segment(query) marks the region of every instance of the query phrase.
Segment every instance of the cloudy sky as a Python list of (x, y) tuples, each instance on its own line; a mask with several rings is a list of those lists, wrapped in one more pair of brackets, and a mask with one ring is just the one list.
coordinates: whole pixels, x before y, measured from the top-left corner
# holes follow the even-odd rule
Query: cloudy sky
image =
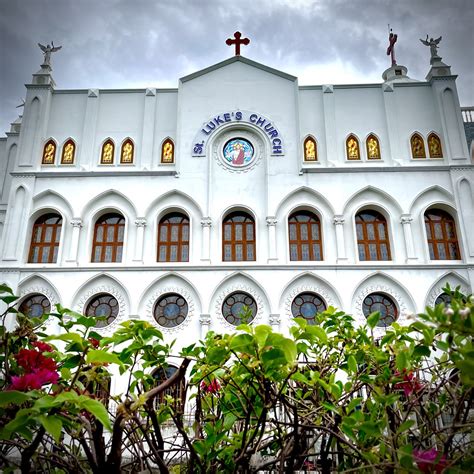
[(0, 0), (0, 137), (22, 109), (16, 107), (25, 95), (24, 84), (29, 82), (42, 61), (42, 54), (36, 43), (46, 44), (52, 40), (63, 48), (52, 57), (53, 76), (59, 89), (177, 87), (179, 78), (233, 56), (233, 48), (226, 46), (225, 40), (238, 30), (251, 39), (250, 45), (242, 48), (242, 55), (298, 77), (300, 85), (381, 82), (381, 74), (391, 64), (386, 54), (388, 22), (398, 35), (396, 50), (397, 63), (407, 66), (409, 77), (423, 81), (429, 69), (429, 48), (419, 43), (419, 38), (443, 36), (438, 53), (459, 77), (457, 82), (461, 105), (474, 105), (474, 0), (173, 0)]

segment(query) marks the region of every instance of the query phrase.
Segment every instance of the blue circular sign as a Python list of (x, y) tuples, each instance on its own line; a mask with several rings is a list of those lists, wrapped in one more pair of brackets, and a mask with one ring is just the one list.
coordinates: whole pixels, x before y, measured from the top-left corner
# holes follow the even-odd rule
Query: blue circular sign
[(223, 155), (226, 163), (234, 167), (245, 167), (252, 163), (254, 156), (254, 149), (252, 145), (248, 140), (241, 138), (233, 138), (226, 143), (223, 150)]

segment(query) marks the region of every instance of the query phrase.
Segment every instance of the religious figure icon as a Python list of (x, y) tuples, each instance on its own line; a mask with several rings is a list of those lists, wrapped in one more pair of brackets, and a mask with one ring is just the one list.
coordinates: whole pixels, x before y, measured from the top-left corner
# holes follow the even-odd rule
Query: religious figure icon
[(386, 54), (391, 56), (391, 63), (392, 67), (396, 65), (395, 52), (395, 44), (397, 41), (398, 36), (392, 32), (392, 29), (390, 29), (389, 38), (389, 46), (388, 46)]
[(233, 166), (239, 167), (243, 167), (251, 163), (253, 159), (254, 153), (253, 147), (250, 142), (244, 139), (240, 138), (236, 138), (227, 142), (224, 147), (223, 152), (224, 158), (227, 163)]
[(425, 40), (420, 39), (420, 41), (426, 46), (430, 46), (431, 58), (437, 58), (439, 57), (437, 51), (439, 42), (441, 41), (442, 37), (442, 36), (436, 39), (430, 38), (428, 41), (428, 35), (427, 35)]
[(58, 51), (63, 47), (61, 46), (55, 47), (53, 42), (52, 40), (51, 45), (47, 44), (47, 46), (41, 45), (43, 44), (38, 43), (38, 45), (43, 52), (44, 56), (44, 60), (43, 64), (46, 65), (50, 65), (50, 62), (51, 54)]

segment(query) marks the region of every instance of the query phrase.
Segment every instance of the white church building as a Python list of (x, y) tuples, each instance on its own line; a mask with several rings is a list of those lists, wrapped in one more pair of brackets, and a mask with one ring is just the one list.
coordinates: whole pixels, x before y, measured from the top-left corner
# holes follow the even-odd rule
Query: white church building
[(177, 88), (167, 89), (74, 90), (56, 88), (48, 55), (26, 89), (24, 113), (0, 141), (0, 278), (20, 296), (19, 308), (28, 314), (39, 315), (59, 304), (81, 312), (107, 318), (98, 321), (98, 331), (107, 334), (128, 318), (144, 319), (160, 328), (168, 339), (176, 339), (176, 351), (203, 336), (208, 331), (230, 331), (239, 323), (242, 305), (250, 307), (252, 323), (267, 324), (286, 332), (296, 315), (312, 321), (315, 313), (334, 305), (362, 321), (370, 311), (382, 310), (379, 332), (394, 319), (403, 323), (407, 317), (442, 299), (446, 281), (468, 293), (474, 289), (474, 166), (467, 146), (455, 80), (448, 66), (433, 52), (426, 80), (410, 79), (404, 66), (395, 65), (383, 72), (383, 83), (299, 86), (296, 77), (238, 55), (179, 79)]

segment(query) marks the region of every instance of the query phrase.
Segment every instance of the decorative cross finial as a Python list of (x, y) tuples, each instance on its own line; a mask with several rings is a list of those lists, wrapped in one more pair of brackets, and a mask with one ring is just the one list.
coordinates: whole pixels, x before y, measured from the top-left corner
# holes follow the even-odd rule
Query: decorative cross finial
[(397, 34), (393, 33), (391, 28), (390, 27), (389, 36), (389, 45), (387, 49), (387, 53), (386, 54), (391, 56), (391, 63), (392, 67), (397, 65), (395, 57), (395, 44), (397, 41)]
[(235, 56), (240, 55), (240, 44), (247, 45), (250, 43), (250, 39), (246, 38), (241, 39), (242, 35), (239, 31), (238, 31), (234, 33), (234, 36), (235, 40), (230, 38), (226, 40), (226, 44), (230, 46), (234, 44), (235, 44)]

